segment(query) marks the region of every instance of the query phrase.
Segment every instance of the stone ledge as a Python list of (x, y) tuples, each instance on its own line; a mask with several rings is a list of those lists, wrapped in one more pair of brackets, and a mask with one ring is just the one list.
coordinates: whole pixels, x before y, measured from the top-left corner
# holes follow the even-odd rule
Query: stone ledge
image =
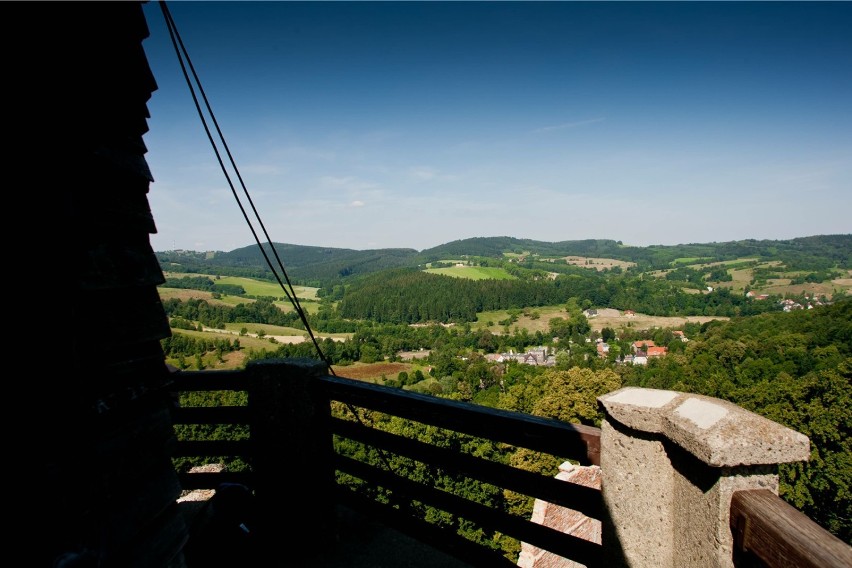
[(661, 434), (709, 466), (724, 467), (776, 464), (809, 460), (810, 453), (809, 439), (804, 435), (742, 408), (730, 402), (710, 397), (673, 391), (627, 387), (599, 397), (598, 401), (611, 420), (638, 431)]

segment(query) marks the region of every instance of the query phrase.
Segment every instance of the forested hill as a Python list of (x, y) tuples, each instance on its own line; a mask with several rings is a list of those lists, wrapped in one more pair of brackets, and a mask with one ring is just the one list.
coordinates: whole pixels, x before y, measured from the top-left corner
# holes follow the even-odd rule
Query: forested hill
[[(415, 266), (416, 249), (379, 249), (362, 251), (346, 249), (275, 243), (275, 249), (289, 276), (295, 280), (308, 285), (326, 284), (349, 276), (368, 274), (393, 268)], [(178, 251), (158, 252), (157, 255), (163, 270), (175, 272), (210, 273), (270, 279), (272, 275), (262, 252), (255, 244), (228, 252), (216, 252), (200, 253), (189, 251)], [(277, 266), (277, 261), (270, 246), (265, 244), (263, 249), (270, 261)]]
[[(607, 258), (636, 263), (638, 272), (672, 267), (675, 262), (690, 264), (685, 259), (706, 263), (747, 258), (781, 262), (790, 270), (805, 270), (852, 269), (852, 234), (802, 237), (788, 240), (743, 240), (718, 243), (663, 245), (640, 247), (623, 245), (620, 241), (601, 239), (549, 242), (509, 237), (480, 237), (454, 241), (418, 252), (414, 249), (398, 248), (359, 250), (276, 243), (275, 248), (290, 277), (301, 284), (324, 286), (354, 275), (365, 275), (393, 268), (420, 267), (430, 262), (474, 257), (502, 259), (509, 255), (529, 255), (547, 260), (570, 256)], [(255, 277), (270, 279), (272, 275), (259, 248), (253, 245), (226, 252), (165, 251), (156, 253), (164, 271)], [(269, 246), (263, 246), (272, 263), (277, 262)]]
[(623, 247), (620, 241), (600, 239), (554, 242), (547, 242), (503, 236), (501, 237), (479, 237), (453, 241), (430, 249), (423, 250), (420, 254), (421, 259), (428, 262), (465, 256), (502, 257), (507, 253), (518, 254), (535, 254), (543, 256), (567, 256), (571, 255), (582, 256), (616, 258), (611, 255), (625, 248), (641, 250), (635, 247)]
[(420, 252), (420, 258), (428, 262), (450, 258), (457, 258), (463, 255), (490, 257), (501, 257), (506, 253), (539, 255), (545, 257), (583, 256), (609, 258), (637, 263), (641, 269), (658, 269), (670, 267), (675, 260), (686, 258), (699, 258), (706, 262), (734, 260), (738, 258), (751, 257), (763, 260), (779, 260), (792, 269), (819, 270), (833, 267), (852, 268), (852, 234), (802, 237), (788, 240), (744, 240), (715, 243), (667, 245), (653, 245), (646, 247), (623, 245), (621, 241), (598, 239), (554, 242), (546, 242), (508, 237), (482, 237), (454, 241)]

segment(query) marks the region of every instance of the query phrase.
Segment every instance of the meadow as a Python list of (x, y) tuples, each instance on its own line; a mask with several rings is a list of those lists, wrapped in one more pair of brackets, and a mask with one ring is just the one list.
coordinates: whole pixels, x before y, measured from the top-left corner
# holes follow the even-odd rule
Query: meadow
[(428, 273), (437, 274), (460, 278), (465, 278), (473, 280), (493, 279), (500, 280), (511, 280), (516, 278), (501, 268), (493, 267), (465, 266), (455, 266), (443, 268), (431, 268), (423, 270)]
[[(212, 279), (215, 283), (242, 286), (248, 296), (279, 298), (286, 300), (286, 295), (277, 282), (271, 281), (267, 281), (244, 277), (223, 276), (219, 277), (215, 275), (204, 274), (164, 272), (166, 279), (171, 278), (177, 279), (180, 278), (205, 276)], [(302, 286), (293, 286), (293, 290), (299, 299), (316, 300), (318, 288)]]
[[(676, 328), (681, 327), (686, 323), (705, 323), (712, 320), (726, 320), (730, 318), (718, 316), (696, 316), (674, 317), (653, 316), (639, 313), (628, 316), (622, 311), (614, 309), (597, 309), (597, 315), (587, 319), (593, 331), (600, 332), (605, 326), (617, 331), (625, 329), (638, 330), (658, 328)], [(525, 329), (532, 334), (538, 331), (548, 332), (550, 319), (559, 317), (566, 318), (567, 314), (563, 306), (543, 306), (529, 309), (517, 316), (517, 321), (509, 325), (510, 333), (517, 329)], [(500, 310), (479, 313), (477, 322), (471, 325), (471, 329), (487, 329), (496, 335), (504, 333), (505, 327), (496, 322), (509, 318), (510, 314), (508, 310)]]
[(593, 269), (600, 271), (613, 268), (618, 267), (624, 270), (636, 265), (637, 263), (613, 259), (593, 257), (569, 256), (558, 260), (565, 260), (568, 264)]
[[(213, 305), (224, 305), (233, 307), (239, 304), (251, 303), (257, 300), (253, 298), (223, 294), (219, 294), (215, 299), (212, 292), (199, 290), (176, 288), (170, 288), (161, 286), (158, 289), (161, 300), (165, 300), (174, 298), (183, 301), (191, 299), (202, 299)], [(282, 298), (272, 301), (278, 308), (287, 313), (295, 310), (290, 300), (285, 296), (281, 295), (281, 289), (274, 284), (247, 278), (234, 278), (234, 280), (249, 281), (252, 290), (269, 291), (269, 286), (274, 286), (279, 293), (275, 298)], [(302, 287), (293, 286), (302, 309), (309, 314), (315, 314), (319, 309), (319, 303), (315, 301), (318, 288)], [(249, 288), (240, 283), (249, 295)], [(219, 281), (225, 283), (225, 277)], [(262, 297), (268, 294), (257, 294)]]

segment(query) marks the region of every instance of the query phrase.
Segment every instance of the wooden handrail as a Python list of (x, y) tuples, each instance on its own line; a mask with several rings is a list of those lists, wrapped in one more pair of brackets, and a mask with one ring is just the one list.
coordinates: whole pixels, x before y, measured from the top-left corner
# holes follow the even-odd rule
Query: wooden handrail
[(332, 419), (332, 430), (337, 434), (397, 454), (404, 455), (425, 463), (440, 463), (443, 469), (479, 479), (484, 482), (527, 495), (531, 495), (548, 502), (576, 510), (588, 516), (600, 519), (605, 514), (600, 490), (574, 484), (568, 484), (554, 477), (544, 477), (538, 473), (530, 472), (463, 453), (412, 440), (339, 419)]
[(734, 539), (734, 554), (735, 564), (741, 566), (754, 565), (755, 558), (764, 566), (774, 568), (852, 568), (852, 548), (768, 489), (735, 491), (732, 496), (730, 514), (730, 524)]
[(600, 465), (600, 428), (567, 423), (559, 421), (416, 393), (401, 389), (381, 386), (345, 378), (328, 376), (321, 379), (323, 389), (329, 399), (367, 408), (470, 435), (501, 442), (575, 460), (587, 465)]

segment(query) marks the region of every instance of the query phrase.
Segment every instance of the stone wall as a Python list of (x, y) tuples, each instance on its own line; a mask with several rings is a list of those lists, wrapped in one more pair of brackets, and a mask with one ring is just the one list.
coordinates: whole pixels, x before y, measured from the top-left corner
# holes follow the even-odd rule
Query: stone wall
[[(604, 545), (604, 566), (639, 568), (733, 568), (733, 538), (729, 524), (731, 496), (736, 490), (767, 489), (778, 494), (778, 464), (809, 460), (810, 445), (807, 437), (726, 401), (680, 392), (626, 387), (597, 399), (607, 415), (601, 426), (601, 467), (563, 464), (556, 478), (601, 489), (608, 517), (602, 523), (576, 511), (536, 500), (532, 521)], [(575, 568), (582, 565), (524, 543), (517, 564), (523, 568)]]

